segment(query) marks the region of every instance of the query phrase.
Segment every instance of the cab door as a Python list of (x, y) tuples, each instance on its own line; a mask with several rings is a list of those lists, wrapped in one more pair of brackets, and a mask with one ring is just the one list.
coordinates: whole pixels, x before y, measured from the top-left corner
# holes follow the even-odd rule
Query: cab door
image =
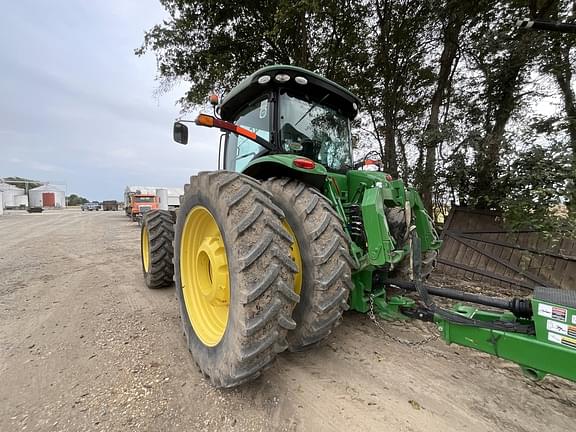
[[(231, 133), (226, 133), (225, 152), (223, 168), (230, 171), (242, 172), (251, 160), (263, 154), (268, 150), (250, 139)], [(272, 121), (272, 112), (268, 94), (259, 99), (249, 105), (238, 114), (234, 120), (234, 123), (246, 129), (256, 133), (259, 136), (268, 141), (270, 140), (270, 133)]]

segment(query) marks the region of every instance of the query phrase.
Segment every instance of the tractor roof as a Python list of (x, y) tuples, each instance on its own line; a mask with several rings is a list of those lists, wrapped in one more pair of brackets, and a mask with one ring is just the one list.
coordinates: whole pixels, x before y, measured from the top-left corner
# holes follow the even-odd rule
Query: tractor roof
[[(339, 109), (350, 118), (354, 118), (358, 112), (359, 100), (355, 95), (343, 87), (317, 74), (298, 67), (287, 65), (275, 65), (262, 68), (257, 71), (244, 80), (227, 94), (220, 105), (220, 115), (225, 120), (232, 120), (236, 113), (261, 95), (267, 92), (273, 87), (282, 87), (307, 95), (313, 100), (322, 100), (322, 103)], [(289, 81), (279, 82), (274, 78), (280, 74), (290, 75)], [(264, 76), (269, 76), (268, 82), (263, 83), (257, 81)], [(301, 77), (306, 79), (296, 81), (295, 77)], [(301, 85), (298, 81), (306, 83)]]

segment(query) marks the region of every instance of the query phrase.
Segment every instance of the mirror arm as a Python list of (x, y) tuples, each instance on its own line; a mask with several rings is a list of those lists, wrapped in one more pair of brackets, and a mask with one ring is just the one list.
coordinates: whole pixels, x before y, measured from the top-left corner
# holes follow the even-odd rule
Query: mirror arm
[[(274, 150), (270, 142), (259, 136), (255, 133), (233, 123), (229, 122), (203, 114), (200, 114), (194, 122), (196, 125), (208, 127), (217, 127), (224, 131), (231, 132), (239, 136), (241, 136), (251, 140), (263, 147), (271, 151)], [(191, 122), (188, 119), (187, 122)]]

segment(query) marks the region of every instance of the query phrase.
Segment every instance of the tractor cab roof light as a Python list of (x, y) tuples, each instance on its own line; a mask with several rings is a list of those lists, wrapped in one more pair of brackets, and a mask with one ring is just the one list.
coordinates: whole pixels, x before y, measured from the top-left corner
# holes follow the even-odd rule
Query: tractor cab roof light
[(279, 74), (277, 74), (274, 79), (278, 82), (283, 83), (288, 82), (290, 79), (290, 75), (281, 73)]
[(302, 85), (306, 85), (308, 82), (308, 81), (305, 77), (299, 76), (298, 76), (294, 78), (294, 81), (298, 84)]
[(305, 158), (298, 158), (293, 160), (293, 165), (298, 168), (305, 169), (314, 169), (315, 167), (315, 162), (309, 159)]
[(269, 75), (263, 75), (258, 78), (257, 82), (262, 85), (267, 84), (269, 81), (270, 83), (271, 78)]

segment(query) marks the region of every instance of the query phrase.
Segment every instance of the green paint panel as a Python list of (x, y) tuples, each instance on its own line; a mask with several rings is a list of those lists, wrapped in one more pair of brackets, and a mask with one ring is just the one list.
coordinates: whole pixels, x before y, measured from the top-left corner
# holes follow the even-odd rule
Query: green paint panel
[(367, 238), (368, 246), (368, 258), (371, 265), (380, 267), (388, 263), (392, 262), (392, 252), (394, 249), (394, 244), (390, 234), (384, 210), (381, 188), (371, 188), (364, 191), (362, 203), (362, 217)]
[(372, 271), (368, 270), (357, 272), (352, 275), (352, 279), (354, 286), (350, 294), (349, 301), (351, 309), (361, 313), (365, 313), (369, 311), (369, 294), (372, 289)]
[(316, 163), (314, 169), (306, 169), (300, 168), (294, 165), (294, 160), (303, 158), (302, 156), (295, 154), (272, 154), (274, 155), (263, 156), (253, 160), (247, 165), (244, 171), (248, 171), (249, 169), (258, 165), (273, 163), (278, 164), (290, 169), (309, 175), (316, 175), (327, 176), (327, 171), (323, 165)]
[[(543, 339), (538, 328), (536, 336), (468, 326), (449, 322), (436, 314), (435, 321), (446, 343), (452, 343), (473, 348), (516, 363), (533, 379), (538, 379), (550, 373), (576, 382), (576, 350), (559, 344), (550, 343)], [(462, 315), (483, 321), (514, 320), (512, 314), (483, 311), (472, 307), (458, 306), (455, 310)]]

